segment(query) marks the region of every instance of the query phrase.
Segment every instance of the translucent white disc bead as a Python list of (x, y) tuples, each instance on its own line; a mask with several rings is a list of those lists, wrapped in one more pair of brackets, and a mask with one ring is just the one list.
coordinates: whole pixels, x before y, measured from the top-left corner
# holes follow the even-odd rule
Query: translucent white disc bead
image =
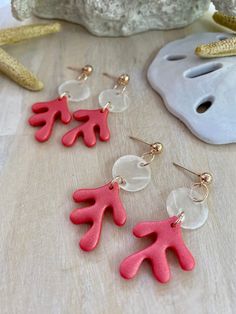
[(114, 164), (112, 171), (113, 178), (120, 176), (124, 179), (125, 183), (120, 185), (121, 188), (127, 191), (134, 192), (144, 189), (147, 186), (151, 179), (151, 170), (149, 165), (145, 166), (142, 165), (145, 164), (145, 160), (140, 157), (133, 155), (125, 155), (118, 159)]
[(58, 87), (58, 91), (59, 95), (63, 94), (64, 92), (68, 92), (70, 96), (69, 100), (73, 102), (79, 102), (79, 101), (87, 99), (90, 95), (90, 89), (87, 84), (83, 81), (75, 80), (69, 80), (64, 82)]
[[(185, 187), (183, 187), (172, 191), (169, 195), (166, 202), (167, 210), (169, 217), (176, 216), (184, 210), (184, 219), (181, 224), (182, 228), (189, 229), (196, 229), (202, 226), (206, 221), (208, 217), (208, 212), (207, 201), (199, 203), (193, 201), (190, 196), (191, 190)], [(195, 196), (200, 198), (201, 196), (195, 191), (194, 197)]]
[(115, 89), (109, 89), (102, 91), (99, 95), (99, 104), (103, 109), (109, 101), (111, 104), (109, 108), (109, 111), (114, 112), (122, 112), (126, 110), (128, 108), (129, 104), (129, 98), (126, 93), (121, 93), (119, 90)]

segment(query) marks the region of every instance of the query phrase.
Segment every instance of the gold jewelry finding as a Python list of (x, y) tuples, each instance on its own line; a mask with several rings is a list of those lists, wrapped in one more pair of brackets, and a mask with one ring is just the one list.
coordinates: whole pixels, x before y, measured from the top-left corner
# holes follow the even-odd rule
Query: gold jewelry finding
[(117, 183), (119, 185), (125, 184), (126, 183), (125, 179), (121, 176), (116, 176), (112, 181), (111, 180), (110, 189), (113, 189), (114, 185), (114, 183)]
[(176, 227), (176, 225), (182, 223), (185, 217), (184, 211), (182, 211), (177, 217), (176, 221), (171, 224), (171, 227)]
[(84, 80), (84, 81), (88, 79), (88, 78), (93, 72), (93, 67), (90, 65), (86, 65), (81, 69), (75, 67), (69, 66), (67, 68), (74, 71), (80, 72), (77, 78), (75, 79), (80, 80)]
[[(190, 196), (193, 201), (197, 203), (201, 203), (205, 201), (208, 197), (209, 193), (209, 190), (208, 185), (212, 183), (213, 179), (213, 177), (211, 173), (205, 172), (201, 174), (199, 174), (180, 165), (176, 163), (173, 163), (174, 166), (178, 167), (187, 171), (193, 174), (199, 178), (199, 181), (192, 184), (191, 189)], [(196, 190), (196, 188), (203, 188), (204, 190), (203, 196), (200, 198), (196, 198), (194, 195), (194, 190)]]
[(101, 110), (103, 113), (106, 109), (109, 110), (112, 108), (111, 102), (109, 100)]
[(141, 158), (145, 160), (145, 164), (144, 162), (141, 166), (146, 166), (152, 163), (155, 158), (156, 155), (161, 153), (163, 149), (163, 144), (159, 142), (151, 143), (149, 143), (143, 140), (133, 136), (129, 136), (131, 139), (136, 140), (143, 143), (147, 145), (149, 145), (150, 149), (149, 151), (144, 153), (141, 157)]
[(115, 89), (122, 88), (121, 91), (121, 93), (124, 93), (125, 89), (126, 91), (127, 85), (128, 85), (130, 80), (130, 76), (127, 74), (123, 74), (119, 76), (114, 87), (113, 88)]
[(122, 88), (121, 89), (121, 93), (124, 93), (125, 89), (126, 91), (127, 85), (128, 85), (130, 80), (130, 76), (127, 74), (121, 74), (117, 79), (115, 77), (105, 72), (104, 71), (103, 75), (109, 78), (111, 78), (115, 80), (116, 79), (116, 84), (115, 84), (113, 88), (116, 89)]
[(72, 96), (70, 95), (69, 91), (67, 91), (63, 92), (61, 95), (60, 93), (59, 99), (61, 99), (65, 96), (69, 98)]

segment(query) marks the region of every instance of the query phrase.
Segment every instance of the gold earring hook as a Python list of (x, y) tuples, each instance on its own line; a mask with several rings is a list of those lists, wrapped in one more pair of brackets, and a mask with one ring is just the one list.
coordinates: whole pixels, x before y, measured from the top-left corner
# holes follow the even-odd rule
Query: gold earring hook
[[(199, 203), (200, 203), (204, 202), (207, 198), (209, 194), (209, 190), (208, 185), (212, 183), (213, 179), (213, 177), (211, 173), (206, 172), (199, 174), (180, 165), (174, 162), (173, 161), (173, 165), (177, 167), (187, 171), (192, 174), (193, 174), (199, 178), (199, 182), (194, 183), (191, 188), (190, 196), (194, 202)], [(205, 192), (202, 197), (203, 198), (196, 198), (193, 194), (194, 190), (197, 188), (202, 188), (202, 186), (205, 190)]]
[(81, 73), (77, 76), (76, 80), (84, 80), (84, 81), (88, 79), (88, 78), (93, 72), (93, 67), (90, 65), (85, 65), (82, 69), (82, 70), (78, 68), (70, 66), (67, 67), (68, 69), (79, 72)]
[(139, 138), (132, 136), (130, 136), (128, 137), (134, 140), (138, 141), (147, 145), (151, 148), (150, 149), (149, 151), (144, 153), (141, 157), (141, 158), (145, 160), (145, 163), (142, 164), (142, 166), (146, 166), (152, 163), (155, 158), (156, 155), (161, 153), (163, 149), (163, 147), (162, 143), (158, 142), (153, 143), (149, 143)]

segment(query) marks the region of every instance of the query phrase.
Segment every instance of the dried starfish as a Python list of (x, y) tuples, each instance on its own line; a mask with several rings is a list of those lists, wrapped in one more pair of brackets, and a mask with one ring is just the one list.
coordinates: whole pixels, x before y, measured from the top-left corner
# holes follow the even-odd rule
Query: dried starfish
[[(41, 90), (43, 87), (43, 83), (32, 73), (20, 63), (1, 48), (0, 49), (0, 71), (9, 77), (17, 83), (23, 87), (30, 90), (35, 91)], [(51, 23), (49, 24), (45, 24), (31, 25), (23, 26), (15, 28), (11, 28), (0, 30), (0, 46), (8, 44), (12, 44), (18, 42), (28, 39), (46, 35), (52, 33), (60, 31), (60, 23)]]
[[(232, 37), (232, 38), (225, 39), (220, 41), (213, 42), (211, 43), (198, 46), (195, 51), (196, 55), (203, 58), (208, 58), (223, 57), (236, 55), (236, 37)], [(236, 16), (229, 16), (224, 14), (220, 12), (215, 12), (213, 16), (213, 18), (217, 23), (230, 29), (234, 31), (236, 31)]]

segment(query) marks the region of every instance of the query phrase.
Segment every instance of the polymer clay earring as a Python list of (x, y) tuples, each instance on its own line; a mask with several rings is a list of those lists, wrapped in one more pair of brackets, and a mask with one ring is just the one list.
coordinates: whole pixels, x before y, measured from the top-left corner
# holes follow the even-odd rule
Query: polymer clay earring
[(82, 135), (84, 143), (87, 147), (92, 147), (96, 145), (96, 131), (99, 135), (99, 139), (102, 141), (109, 141), (110, 137), (110, 132), (107, 121), (109, 112), (122, 112), (128, 108), (129, 103), (129, 99), (125, 91), (130, 79), (128, 74), (122, 74), (117, 80), (116, 84), (112, 89), (108, 89), (101, 92), (98, 97), (99, 103), (100, 108), (96, 109), (88, 110), (80, 109), (76, 111), (73, 115), (74, 119), (78, 121), (79, 125), (70, 130), (63, 136), (62, 140), (62, 144), (67, 147), (73, 146), (78, 138)]
[(80, 247), (85, 251), (90, 251), (96, 248), (99, 242), (104, 214), (104, 213), (108, 208), (112, 209), (113, 216), (115, 224), (122, 227), (126, 221), (126, 212), (120, 198), (119, 194), (120, 188), (126, 191), (135, 192), (143, 189), (147, 186), (151, 179), (151, 173), (150, 164), (154, 159), (157, 154), (161, 153), (162, 149), (162, 143), (148, 144), (151, 149), (140, 157), (133, 155), (128, 155), (120, 157), (113, 165), (112, 174), (113, 179), (103, 186), (95, 189), (80, 189), (74, 192), (73, 197), (74, 201), (78, 203), (83, 202), (92, 202), (92, 205), (86, 206), (88, 207), (76, 208), (70, 215), (70, 219), (73, 224), (91, 224), (90, 229), (85, 234), (80, 241)]
[[(92, 66), (88, 65), (82, 68), (82, 71), (77, 80), (72, 80), (64, 82), (58, 89), (59, 93), (59, 97), (53, 100), (45, 102), (40, 102), (32, 105), (32, 110), (34, 114), (29, 120), (29, 124), (34, 127), (41, 127), (35, 134), (35, 139), (40, 142), (45, 142), (50, 138), (53, 128), (54, 124), (56, 120), (60, 120), (62, 123), (67, 124), (71, 121), (72, 115), (69, 110), (68, 105), (68, 99), (72, 101), (78, 101), (84, 99), (88, 97), (90, 93), (88, 87), (83, 84), (91, 74), (93, 70)], [(64, 89), (68, 88), (68, 90)]]
[[(63, 82), (58, 88), (58, 94), (60, 95), (64, 93), (69, 93), (70, 97), (70, 101), (74, 102), (78, 102), (86, 99), (90, 97), (91, 93), (90, 88), (87, 83), (87, 80), (89, 77), (93, 72), (93, 67), (90, 65), (85, 65), (82, 69), (81, 73), (78, 75), (76, 79)], [(79, 69), (72, 67), (68, 67), (68, 69), (79, 72), (78, 71)]]
[(139, 223), (133, 228), (133, 233), (136, 237), (141, 238), (150, 235), (155, 235), (155, 242), (144, 249), (134, 253), (123, 260), (120, 266), (120, 275), (126, 279), (131, 279), (135, 277), (143, 261), (148, 260), (151, 262), (153, 273), (156, 279), (162, 283), (168, 282), (170, 278), (170, 273), (169, 266), (167, 261), (166, 252), (169, 249), (173, 250), (177, 256), (181, 268), (186, 271), (190, 271), (194, 268), (195, 264), (194, 258), (184, 243), (182, 236), (181, 227), (187, 229), (195, 229), (201, 227), (206, 221), (208, 210), (206, 203), (207, 198), (209, 193), (208, 186), (212, 181), (212, 175), (209, 173), (197, 174), (179, 165), (173, 164), (198, 176), (199, 181), (193, 184), (191, 188), (181, 188), (171, 192), (167, 199), (167, 211), (170, 218), (160, 221), (148, 221)]

